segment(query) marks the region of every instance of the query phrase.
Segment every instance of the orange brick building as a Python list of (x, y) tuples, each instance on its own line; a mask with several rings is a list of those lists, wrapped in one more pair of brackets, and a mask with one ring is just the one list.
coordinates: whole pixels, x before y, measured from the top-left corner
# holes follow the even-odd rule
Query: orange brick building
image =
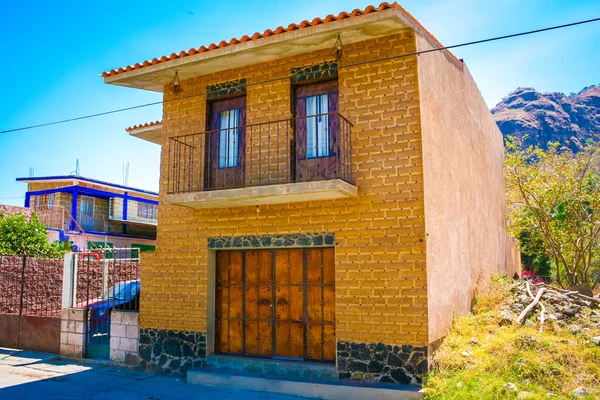
[(143, 368), (175, 373), (221, 361), (228, 356), (329, 364), (338, 378), (401, 383), (420, 383), (428, 368), (428, 360), (437, 342), (447, 333), (454, 315), (468, 312), (474, 287), (492, 275), (516, 273), (515, 245), (506, 233), (503, 176), (503, 145), (501, 135), (465, 65), (446, 50), (420, 53), (442, 45), (398, 4), (382, 5), (279, 28), (103, 73), (106, 83), (164, 92), (163, 122), (132, 128), (131, 133), (162, 145), (157, 252), (142, 259), (142, 293), (140, 317), (140, 356)]

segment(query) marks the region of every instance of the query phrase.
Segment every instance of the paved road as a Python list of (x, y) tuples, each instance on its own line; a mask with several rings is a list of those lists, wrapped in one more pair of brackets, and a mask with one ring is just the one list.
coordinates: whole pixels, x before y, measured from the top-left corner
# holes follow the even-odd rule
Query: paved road
[(130, 400), (159, 400), (192, 399), (227, 400), (240, 399), (259, 400), (299, 400), (303, 397), (279, 395), (269, 393), (241, 391), (236, 389), (220, 388), (187, 384), (184, 380), (124, 369), (113, 368), (97, 365), (83, 364), (57, 359), (51, 355), (29, 352), (22, 352), (0, 348), (0, 399), (25, 399), (96, 400), (107, 399)]

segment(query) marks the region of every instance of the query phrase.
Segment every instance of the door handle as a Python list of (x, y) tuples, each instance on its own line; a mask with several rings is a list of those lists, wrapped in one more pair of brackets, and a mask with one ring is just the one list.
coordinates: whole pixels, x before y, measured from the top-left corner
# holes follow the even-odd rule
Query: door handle
[(271, 304), (270, 300), (268, 299), (261, 299), (258, 301), (258, 305), (261, 306), (270, 306)]
[(285, 306), (289, 305), (288, 301), (284, 299), (279, 299), (277, 302), (277, 306), (285, 307)]

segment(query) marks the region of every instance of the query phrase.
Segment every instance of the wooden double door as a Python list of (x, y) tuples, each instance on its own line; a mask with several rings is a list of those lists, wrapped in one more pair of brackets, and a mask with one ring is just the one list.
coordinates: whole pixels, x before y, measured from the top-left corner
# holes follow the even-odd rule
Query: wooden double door
[(334, 248), (308, 248), (304, 249), (292, 249), (229, 251), (218, 251), (216, 255), (215, 348), (217, 353), (287, 359), (323, 361), (334, 361), (336, 351), (335, 328), (335, 305)]

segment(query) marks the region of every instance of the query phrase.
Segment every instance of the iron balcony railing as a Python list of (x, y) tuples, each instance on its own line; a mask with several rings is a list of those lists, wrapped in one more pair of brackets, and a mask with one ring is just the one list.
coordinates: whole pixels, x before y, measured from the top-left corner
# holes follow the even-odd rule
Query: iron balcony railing
[(258, 186), (338, 179), (354, 184), (352, 171), (351, 148), (351, 132), (353, 124), (337, 112), (274, 121), (172, 137), (169, 139), (166, 158), (167, 164), (167, 193), (170, 194)]

